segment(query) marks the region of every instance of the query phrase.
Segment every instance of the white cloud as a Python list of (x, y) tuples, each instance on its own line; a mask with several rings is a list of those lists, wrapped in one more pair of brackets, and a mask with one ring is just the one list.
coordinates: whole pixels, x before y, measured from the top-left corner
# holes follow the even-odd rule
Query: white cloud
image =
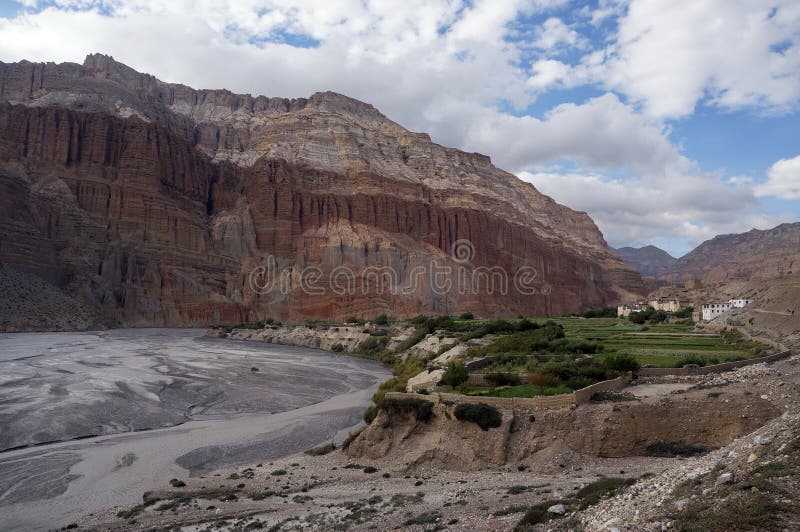
[(672, 176), (669, 181), (656, 179), (623, 180), (610, 178), (594, 173), (519, 172), (518, 177), (533, 184), (541, 191), (574, 208), (588, 211), (601, 229), (610, 245), (619, 247), (633, 243), (643, 245), (668, 235), (679, 240), (681, 245), (672, 250), (679, 254), (718, 234), (742, 232), (754, 228), (766, 229), (787, 221), (795, 221), (794, 215), (769, 216), (758, 212), (758, 201), (748, 187), (724, 185), (717, 176), (702, 174)]
[(554, 17), (549, 17), (543, 24), (539, 31), (538, 38), (534, 41), (533, 45), (538, 48), (545, 50), (552, 50), (560, 46), (566, 46), (570, 47), (583, 46), (585, 41), (579, 34), (564, 23), (561, 19)]
[[(759, 214), (760, 204), (755, 193), (799, 200), (800, 193), (784, 167), (794, 159), (774, 164), (767, 182), (756, 188), (743, 177), (704, 173), (670, 141), (669, 117), (687, 116), (704, 99), (726, 109), (745, 107), (773, 110), (795, 106), (800, 96), (800, 4), (795, 0), (774, 0), (775, 10), (756, 0), (697, 0), (689, 3), (648, 0), (600, 0), (595, 10), (583, 8), (575, 16), (555, 11), (568, 0), (307, 0), (240, 0), (227, 2), (179, 0), (25, 0), (37, 9), (12, 19), (0, 19), (0, 60), (81, 61), (87, 53), (101, 52), (166, 81), (272, 96), (299, 97), (330, 89), (367, 101), (409, 129), (429, 132), (436, 142), (490, 155), (496, 164), (515, 173), (530, 169), (537, 185), (568, 206), (589, 211), (616, 245), (667, 235), (695, 240), (776, 220)], [(590, 84), (598, 96), (573, 103), (563, 103), (535, 116), (522, 112), (548, 89), (575, 88)], [(582, 169), (561, 176), (553, 171), (554, 163)], [(503, 112), (498, 102), (510, 102), (516, 113)], [(520, 13), (540, 24), (520, 23)], [(591, 41), (584, 30), (605, 35)], [(311, 47), (290, 45), (305, 40)]]
[(791, 159), (782, 159), (774, 163), (767, 171), (767, 181), (755, 188), (756, 194), (760, 196), (772, 196), (780, 199), (789, 200), (800, 200), (800, 155)]
[(606, 51), (610, 58), (593, 73), (596, 80), (641, 102), (650, 114), (661, 117), (689, 116), (698, 102), (706, 98), (710, 103), (725, 108), (759, 107), (768, 108), (795, 106), (800, 96), (800, 4), (795, 0), (778, 0), (771, 2), (756, 0), (700, 0), (688, 2), (631, 0), (626, 13), (618, 20), (618, 31), (614, 44)]

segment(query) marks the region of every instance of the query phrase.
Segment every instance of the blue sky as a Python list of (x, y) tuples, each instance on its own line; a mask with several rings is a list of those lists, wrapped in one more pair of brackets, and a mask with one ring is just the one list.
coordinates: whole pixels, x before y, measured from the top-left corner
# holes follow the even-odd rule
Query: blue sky
[(302, 97), (321, 90), (334, 90), (369, 102), (408, 129), (429, 132), (436, 142), (490, 155), (493, 162), (570, 207), (590, 213), (612, 246), (656, 244), (678, 256), (716, 234), (767, 228), (800, 217), (800, 3), (795, 0), (692, 0), (601, 0), (586, 2), (563, 0), (310, 0), (294, 3), (283, 0), (242, 0), (235, 2), (144, 0), (27, 0), (23, 3), (0, 1), (0, 61), (82, 61), (86, 53), (101, 52), (166, 81), (273, 96)]

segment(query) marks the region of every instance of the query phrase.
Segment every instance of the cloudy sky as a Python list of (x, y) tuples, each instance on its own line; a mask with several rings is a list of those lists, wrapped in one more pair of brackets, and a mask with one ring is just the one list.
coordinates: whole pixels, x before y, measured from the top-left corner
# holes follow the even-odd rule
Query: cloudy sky
[(304, 97), (316, 91), (334, 90), (369, 102), (409, 129), (429, 132), (436, 142), (490, 155), (497, 166), (513, 172), (569, 207), (590, 212), (612, 246), (656, 244), (679, 256), (713, 235), (767, 227), (800, 219), (800, 0), (598, 0), (586, 2), (563, 0), (311, 0), (300, 2), (277, 0), (196, 1), (186, 0), (27, 0), (19, 2), (0, 0), (0, 61), (81, 61), (88, 52), (100, 52), (167, 81), (271, 96)]

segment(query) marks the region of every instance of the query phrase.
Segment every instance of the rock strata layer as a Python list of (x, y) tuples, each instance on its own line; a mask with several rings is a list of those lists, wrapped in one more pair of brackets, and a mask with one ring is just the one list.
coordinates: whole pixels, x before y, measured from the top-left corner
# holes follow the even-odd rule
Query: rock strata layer
[(426, 134), (409, 132), (369, 105), (335, 93), (319, 93), (299, 99), (257, 97), (164, 83), (102, 55), (89, 55), (84, 63), (0, 63), (0, 260), (20, 271), (40, 276), (104, 316), (125, 325), (195, 326), (275, 317), (282, 320), (325, 319), (471, 311), (479, 315), (554, 315), (614, 303), (643, 291), (639, 275), (610, 252), (599, 230), (586, 214), (563, 207), (514, 176), (493, 166), (488, 157), (436, 145)]

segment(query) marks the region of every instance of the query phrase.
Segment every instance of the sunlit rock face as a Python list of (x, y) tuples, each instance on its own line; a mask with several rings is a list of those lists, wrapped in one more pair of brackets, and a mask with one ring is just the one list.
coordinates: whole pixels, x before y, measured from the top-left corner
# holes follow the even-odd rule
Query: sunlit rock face
[(168, 84), (100, 55), (90, 55), (83, 64), (0, 63), (0, 260), (16, 269), (41, 276), (99, 312), (126, 325), (200, 325), (273, 317), (281, 319), (364, 317), (471, 311), (478, 315), (554, 315), (614, 303), (642, 293), (640, 276), (610, 252), (599, 230), (585, 213), (570, 210), (508, 173), (494, 167), (488, 157), (439, 146), (425, 134), (409, 132), (369, 105), (335, 93), (317, 93), (306, 99), (267, 98)]

